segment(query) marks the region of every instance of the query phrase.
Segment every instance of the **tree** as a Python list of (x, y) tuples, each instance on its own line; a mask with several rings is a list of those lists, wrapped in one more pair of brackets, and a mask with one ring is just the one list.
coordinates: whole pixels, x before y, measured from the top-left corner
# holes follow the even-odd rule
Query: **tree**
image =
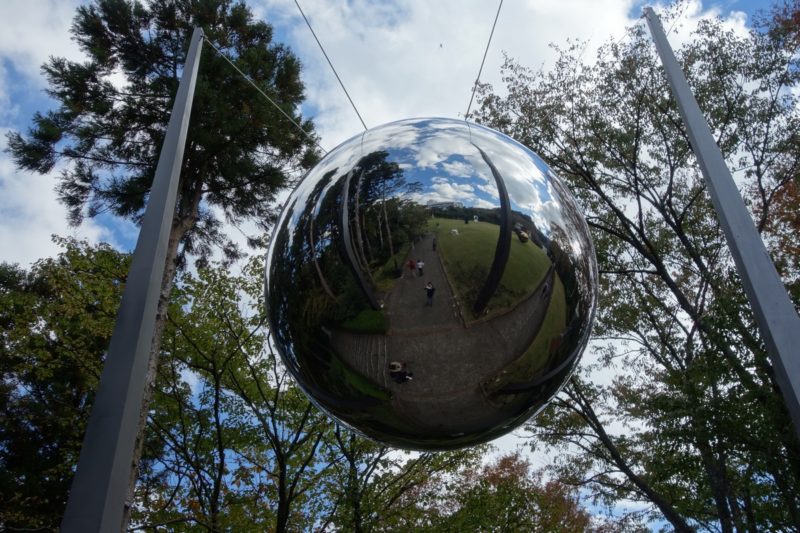
[(4, 263), (0, 265), (0, 414), (0, 530), (56, 530), (66, 504), (66, 497), (102, 366), (103, 353), (110, 338), (128, 267), (128, 257), (104, 245), (92, 248), (85, 242), (57, 239), (64, 249), (57, 257), (39, 261), (29, 271)]
[(797, 46), (800, 42), (800, 3), (796, 0), (783, 0), (774, 2), (770, 13), (766, 14), (760, 14), (761, 19), (759, 21), (760, 25), (768, 31), (771, 38), (777, 42), (788, 40), (790, 45)]
[(532, 471), (530, 462), (516, 452), (499, 457), (480, 468), (468, 468), (461, 471), (457, 477), (449, 481), (448, 501), (441, 516), (434, 523), (433, 531), (504, 531), (561, 532), (588, 531), (590, 527), (590, 516), (580, 505), (574, 490), (556, 481), (544, 481), (540, 473)]
[(210, 531), (255, 529), (281, 531), (312, 528), (321, 506), (316, 496), (319, 479), (328, 472), (322, 456), (317, 453), (324, 436), (330, 433), (331, 423), (317, 411), (292, 382), (269, 348), (262, 295), (263, 259), (251, 259), (241, 275), (231, 275), (223, 265), (200, 269), (197, 274), (181, 273), (175, 288), (162, 348), (164, 354), (151, 419), (152, 429), (164, 451), (153, 456), (141, 473), (133, 520), (137, 529), (151, 529), (167, 525), (177, 530), (201, 528)]
[[(58, 109), (33, 115), (33, 124), (26, 136), (14, 131), (9, 136), (9, 149), (19, 167), (48, 174), (58, 162), (66, 163), (57, 188), (61, 199), (69, 208), (71, 224), (79, 224), (83, 217), (107, 212), (139, 223), (146, 201), (193, 26), (201, 26), (208, 38), (226, 54), (287, 113), (302, 122), (296, 111), (303, 97), (299, 60), (284, 46), (272, 43), (272, 28), (264, 22), (254, 20), (250, 10), (242, 3), (225, 0), (207, 2), (152, 0), (145, 3), (126, 0), (98, 0), (78, 8), (71, 32), (88, 59), (84, 63), (53, 57), (42, 67), (49, 83), (48, 94), (58, 102)], [(312, 144), (220, 57), (208, 48), (202, 57), (182, 169), (176, 213), (173, 219), (150, 359), (148, 383), (153, 383), (168, 300), (176, 268), (184, 264), (188, 255), (195, 255), (203, 263), (216, 245), (231, 259), (240, 253), (222, 230), (223, 220), (235, 224), (252, 219), (265, 229), (275, 216), (274, 196), (297, 171), (310, 165), (315, 157)], [(146, 394), (139, 427), (144, 427), (149, 398)], [(112, 75), (122, 73), (125, 84), (112, 83)], [(307, 120), (301, 127), (310, 135), (312, 126)]]
[(316, 409), (295, 385), (270, 348), (263, 304), (259, 298), (263, 276), (263, 260), (251, 260), (242, 275), (233, 276), (222, 265), (180, 275), (173, 293), (170, 318), (165, 331), (161, 369), (151, 416), (154, 450), (145, 449), (133, 519), (134, 529), (146, 530), (166, 526), (178, 531), (201, 528), (210, 531), (259, 529), (281, 531), (339, 528), (358, 531), (377, 530), (403, 530), (425, 524), (427, 494), (437, 488), (431, 479), (443, 479), (468, 465), (476, 466), (486, 447), (448, 453), (426, 453), (414, 458), (365, 439), (339, 427)]
[[(592, 63), (583, 61), (581, 42), (557, 49), (558, 59), (551, 72), (534, 72), (508, 60), (504, 67), (508, 95), (500, 97), (485, 85), (478, 118), (523, 142), (539, 153), (571, 184), (592, 229), (601, 271), (601, 295), (593, 348), (601, 354), (597, 369), (618, 373), (611, 385), (589, 385), (589, 367), (529, 429), (536, 438), (563, 451), (555, 468), (565, 479), (583, 485), (608, 505), (628, 498), (650, 503), (653, 517), (666, 518), (676, 530), (687, 531), (696, 527), (725, 531), (787, 530), (800, 528), (800, 450), (763, 345), (711, 206), (688, 139), (647, 33), (641, 25), (630, 29), (625, 40), (604, 45)], [(687, 78), (738, 181), (784, 280), (796, 299), (799, 275), (796, 246), (784, 246), (796, 220), (784, 206), (795, 205), (800, 154), (797, 134), (800, 116), (792, 88), (798, 87), (797, 42), (755, 29), (744, 37), (724, 28), (720, 20), (704, 20), (678, 54)]]
[(416, 454), (394, 450), (337, 426), (333, 433), (333, 439), (327, 442), (326, 453), (332, 457), (333, 467), (323, 480), (325, 498), (331, 502), (327, 511), (321, 518), (321, 531), (327, 531), (330, 526), (335, 531), (342, 530), (358, 532), (426, 530), (432, 526), (435, 499), (441, 497), (443, 481), (457, 474), (464, 468), (474, 468), (489, 448), (484, 445), (451, 452), (427, 452)]
[(260, 504), (275, 512), (275, 532), (312, 528), (321, 511), (322, 504), (319, 500), (319, 481), (329, 473), (330, 462), (319, 452), (325, 440), (331, 438), (332, 422), (312, 404), (295, 383), (273, 350), (270, 331), (266, 329), (266, 309), (262, 299), (264, 272), (263, 258), (250, 261), (244, 274), (239, 297), (243, 296), (252, 302), (251, 314), (243, 320), (231, 320), (226, 316), (223, 330), (232, 338), (237, 349), (237, 365), (230, 369), (226, 382), (231, 391), (243, 406), (243, 412), (249, 420), (248, 427), (252, 442), (264, 442), (262, 448), (249, 443), (247, 448), (236, 451), (269, 480), (268, 488)]
[[(339, 427), (313, 407), (288, 376), (268, 346), (261, 291), (263, 260), (253, 259), (239, 276), (220, 265), (180, 274), (173, 288), (139, 476), (129, 530), (218, 531), (342, 529), (368, 531), (450, 530), (478, 522), (480, 511), (498, 513), (511, 501), (497, 493), (488, 504), (476, 484), (488, 479), (492, 487), (510, 485), (509, 493), (536, 506), (525, 518), (543, 524), (560, 516), (572, 524), (575, 499), (562, 485), (542, 485), (528, 470), (516, 481), (502, 472), (516, 472), (516, 467), (480, 468), (487, 446), (451, 452), (412, 454), (389, 449)], [(0, 368), (2, 375), (0, 433), (0, 528), (56, 531), (62, 515), (72, 471), (92, 402), (106, 344), (112, 330), (123, 287), (129, 257), (104, 246), (62, 240), (65, 250), (58, 258), (43, 260), (29, 271), (4, 264), (0, 270)]]

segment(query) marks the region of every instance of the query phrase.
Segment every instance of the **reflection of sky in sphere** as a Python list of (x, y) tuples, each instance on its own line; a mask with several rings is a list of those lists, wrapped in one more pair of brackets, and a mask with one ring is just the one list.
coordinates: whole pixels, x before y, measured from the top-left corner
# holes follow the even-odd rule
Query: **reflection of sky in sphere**
[(496, 208), (500, 205), (496, 185), (489, 168), (476, 148), (480, 147), (489, 157), (505, 180), (512, 209), (529, 216), (532, 222), (546, 235), (550, 233), (551, 224), (555, 224), (566, 230), (561, 213), (563, 200), (550, 185), (550, 170), (544, 162), (524, 146), (499, 133), (478, 125), (449, 119), (422, 119), (396, 122), (370, 130), (363, 136), (362, 153), (379, 150), (388, 151), (390, 161), (397, 162), (405, 172), (407, 182), (420, 184), (422, 189), (407, 196), (422, 203), (437, 203), (458, 202), (467, 207)]
[[(479, 125), (457, 120), (436, 118), (403, 120), (374, 128), (346, 141), (327, 154), (311, 172), (317, 177), (332, 172), (332, 178), (326, 186), (322, 197), (346, 169), (353, 169), (363, 155), (383, 150), (388, 153), (387, 161), (396, 163), (403, 171), (408, 187), (419, 187), (414, 191), (402, 190), (392, 193), (425, 205), (436, 203), (459, 203), (467, 207), (494, 209), (500, 206), (496, 182), (476, 146), (486, 153), (504, 179), (512, 210), (527, 216), (544, 235), (551, 236), (554, 225), (569, 234), (568, 224), (562, 216), (563, 208), (577, 209), (573, 201), (552, 186), (552, 172), (542, 160), (527, 148), (504, 135)], [(296, 223), (299, 212), (294, 212), (293, 205), (304, 205), (316, 184), (316, 178), (302, 181), (288, 203), (284, 215)], [(575, 252), (580, 253), (580, 243)]]

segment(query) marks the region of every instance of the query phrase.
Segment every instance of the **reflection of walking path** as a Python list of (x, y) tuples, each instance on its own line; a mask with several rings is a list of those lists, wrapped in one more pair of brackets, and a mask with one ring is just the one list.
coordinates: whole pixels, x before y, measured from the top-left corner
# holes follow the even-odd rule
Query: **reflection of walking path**
[[(393, 289), (386, 299), (385, 311), (389, 319), (390, 335), (407, 333), (414, 331), (435, 329), (439, 331), (443, 328), (463, 326), (454, 313), (453, 306), (454, 296), (445, 275), (438, 252), (432, 250), (433, 236), (428, 234), (409, 252), (409, 256), (404, 261), (404, 265), (409, 259), (425, 261), (424, 274), (421, 278), (416, 271), (409, 278), (407, 267), (404, 271), (404, 278), (397, 280)], [(425, 307), (425, 285), (429, 280), (436, 289), (432, 307)]]
[[(500, 406), (490, 404), (483, 395), (480, 382), (494, 375), (522, 355), (532, 344), (541, 327), (549, 306), (555, 275), (552, 266), (534, 292), (509, 312), (472, 325), (467, 329), (454, 312), (451, 302), (453, 296), (437, 253), (432, 250), (432, 236), (428, 235), (417, 245), (409, 257), (425, 261), (425, 276), (397, 280), (395, 287), (385, 300), (390, 329), (388, 335), (362, 335), (338, 331), (333, 333), (331, 341), (343, 358), (354, 370), (390, 391), (392, 395), (391, 404), (395, 413), (407, 423), (428, 430), (432, 437), (454, 435), (490, 428), (518, 409), (516, 405)], [(413, 381), (397, 385), (386, 378), (388, 361), (405, 361), (414, 376)], [(425, 307), (424, 285), (429, 279), (436, 288), (433, 307)]]

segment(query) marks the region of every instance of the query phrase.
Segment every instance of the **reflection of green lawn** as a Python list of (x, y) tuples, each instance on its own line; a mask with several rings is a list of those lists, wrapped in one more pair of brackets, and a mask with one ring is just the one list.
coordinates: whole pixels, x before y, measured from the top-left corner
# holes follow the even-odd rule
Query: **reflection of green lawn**
[(339, 326), (343, 329), (348, 331), (357, 333), (380, 334), (384, 334), (388, 328), (387, 320), (383, 312), (379, 310), (368, 309), (364, 309), (355, 316), (342, 322)]
[(351, 368), (339, 356), (334, 350), (330, 351), (331, 358), (330, 373), (331, 371), (330, 383), (338, 384), (342, 385), (340, 393), (342, 397), (352, 397), (354, 391), (362, 395), (375, 398), (382, 402), (388, 401), (391, 395), (383, 388), (374, 384), (368, 379)]
[(385, 293), (389, 293), (394, 286), (398, 278), (396, 274), (397, 269), (402, 269), (404, 265), (404, 261), (408, 254), (410, 249), (410, 243), (404, 243), (395, 255), (391, 257), (381, 266), (373, 270), (373, 277), (375, 281), (377, 291)]
[(554, 277), (553, 291), (548, 309), (541, 326), (532, 345), (519, 357), (502, 370), (494, 379), (486, 385), (486, 393), (492, 393), (512, 382), (524, 382), (529, 381), (540, 373), (549, 360), (551, 351), (551, 343), (557, 339), (566, 326), (566, 302), (563, 284), (557, 274)]
[[(465, 225), (462, 220), (436, 218), (429, 221), (429, 226), (437, 235), (437, 245), (462, 308), (462, 316), (473, 317), (471, 309), (478, 291), (485, 281), (494, 258), (500, 226), (484, 222), (471, 222)], [(545, 252), (532, 242), (523, 243), (513, 234), (510, 255), (499, 287), (489, 303), (490, 311), (495, 312), (512, 307), (523, 298), (533, 292), (545, 275), (551, 263)], [(458, 229), (459, 235), (452, 235), (450, 229)]]

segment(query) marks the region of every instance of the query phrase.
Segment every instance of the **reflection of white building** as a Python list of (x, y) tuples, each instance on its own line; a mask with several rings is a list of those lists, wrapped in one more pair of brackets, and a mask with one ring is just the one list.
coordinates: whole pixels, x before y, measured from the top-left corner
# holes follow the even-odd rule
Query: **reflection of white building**
[(429, 202), (425, 205), (428, 209), (443, 208), (463, 208), (464, 206), (463, 202), (453, 201), (447, 202)]

